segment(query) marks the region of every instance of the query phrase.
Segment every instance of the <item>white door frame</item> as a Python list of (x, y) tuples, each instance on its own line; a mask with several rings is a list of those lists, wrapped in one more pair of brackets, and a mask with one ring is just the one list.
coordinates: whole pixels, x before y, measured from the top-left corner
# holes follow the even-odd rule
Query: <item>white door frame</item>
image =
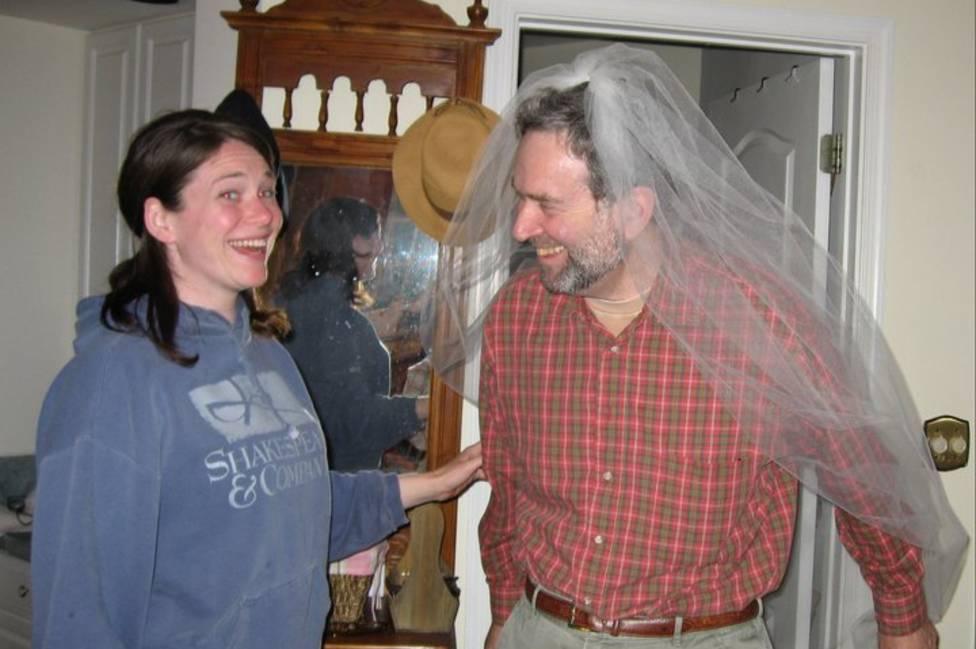
[[(888, 176), (889, 104), (893, 50), (893, 20), (889, 18), (842, 16), (819, 11), (735, 6), (700, 0), (600, 0), (491, 0), (488, 4), (490, 25), (501, 29), (501, 36), (488, 50), (485, 69), (484, 102), (500, 111), (517, 90), (519, 34), (525, 29), (674, 42), (748, 47), (835, 57), (847, 65), (848, 124), (835, 126), (848, 136), (848, 149), (858, 152), (848, 158), (840, 182), (849, 183), (851, 204), (846, 207), (841, 262), (877, 318), (882, 312), (882, 252)], [(827, 610), (829, 635), (846, 626), (843, 611), (853, 608), (844, 604), (870, 597), (851, 559), (840, 555), (827, 558), (830, 568)]]

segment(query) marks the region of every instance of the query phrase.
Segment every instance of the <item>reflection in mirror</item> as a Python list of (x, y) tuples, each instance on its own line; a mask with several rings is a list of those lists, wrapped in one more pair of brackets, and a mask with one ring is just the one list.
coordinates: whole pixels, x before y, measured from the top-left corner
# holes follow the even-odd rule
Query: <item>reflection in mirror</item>
[(392, 471), (424, 469), (430, 371), (420, 327), (423, 312), (430, 307), (438, 249), (435, 241), (417, 229), (402, 211), (393, 192), (390, 171), (361, 168), (293, 166), (285, 167), (290, 205), (288, 226), (269, 262), (270, 276), (261, 299), (287, 310), (294, 331), (286, 344), (302, 373), (327, 435), (331, 468), (342, 471), (382, 468)]
[[(269, 261), (269, 279), (260, 294), (261, 301), (286, 310), (294, 329), (286, 344), (302, 374), (326, 434), (331, 469), (344, 471), (379, 468), (396, 472), (426, 469), (427, 422), (431, 372), (420, 327), (433, 292), (439, 246), (407, 217), (395, 196), (390, 170), (296, 165), (284, 167), (289, 206), (288, 223)], [(329, 623), (329, 634), (346, 633), (389, 626), (385, 575), (394, 573), (409, 544), (409, 529), (404, 528), (385, 541), (328, 566), (334, 606)]]

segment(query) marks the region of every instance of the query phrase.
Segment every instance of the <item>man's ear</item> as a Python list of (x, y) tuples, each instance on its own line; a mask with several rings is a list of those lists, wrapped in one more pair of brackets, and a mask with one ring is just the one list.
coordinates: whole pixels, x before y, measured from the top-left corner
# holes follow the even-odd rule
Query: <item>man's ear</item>
[(144, 226), (147, 233), (162, 243), (172, 243), (175, 239), (175, 233), (173, 227), (173, 215), (163, 205), (158, 198), (152, 197), (148, 197), (144, 203), (143, 214)]
[(652, 218), (656, 205), (656, 195), (651, 187), (637, 186), (632, 189), (627, 199), (624, 203), (625, 207), (622, 214), (623, 233), (626, 239), (632, 239), (640, 234), (646, 229)]

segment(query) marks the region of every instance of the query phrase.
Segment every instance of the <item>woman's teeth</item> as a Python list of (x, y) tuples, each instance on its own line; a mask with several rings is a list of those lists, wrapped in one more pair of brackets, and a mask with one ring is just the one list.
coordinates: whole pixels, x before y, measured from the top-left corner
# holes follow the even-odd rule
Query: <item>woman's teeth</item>
[(258, 249), (265, 248), (267, 244), (267, 239), (248, 239), (244, 240), (237, 240), (229, 242), (232, 247), (239, 248), (247, 248)]

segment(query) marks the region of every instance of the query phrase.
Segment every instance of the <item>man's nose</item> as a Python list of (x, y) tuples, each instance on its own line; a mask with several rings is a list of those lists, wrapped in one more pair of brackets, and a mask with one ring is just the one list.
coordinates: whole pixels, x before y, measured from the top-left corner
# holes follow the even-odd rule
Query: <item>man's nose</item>
[(515, 220), (512, 227), (512, 234), (515, 239), (521, 242), (526, 241), (535, 236), (541, 233), (541, 217), (540, 210), (529, 201), (523, 201), (516, 209)]

